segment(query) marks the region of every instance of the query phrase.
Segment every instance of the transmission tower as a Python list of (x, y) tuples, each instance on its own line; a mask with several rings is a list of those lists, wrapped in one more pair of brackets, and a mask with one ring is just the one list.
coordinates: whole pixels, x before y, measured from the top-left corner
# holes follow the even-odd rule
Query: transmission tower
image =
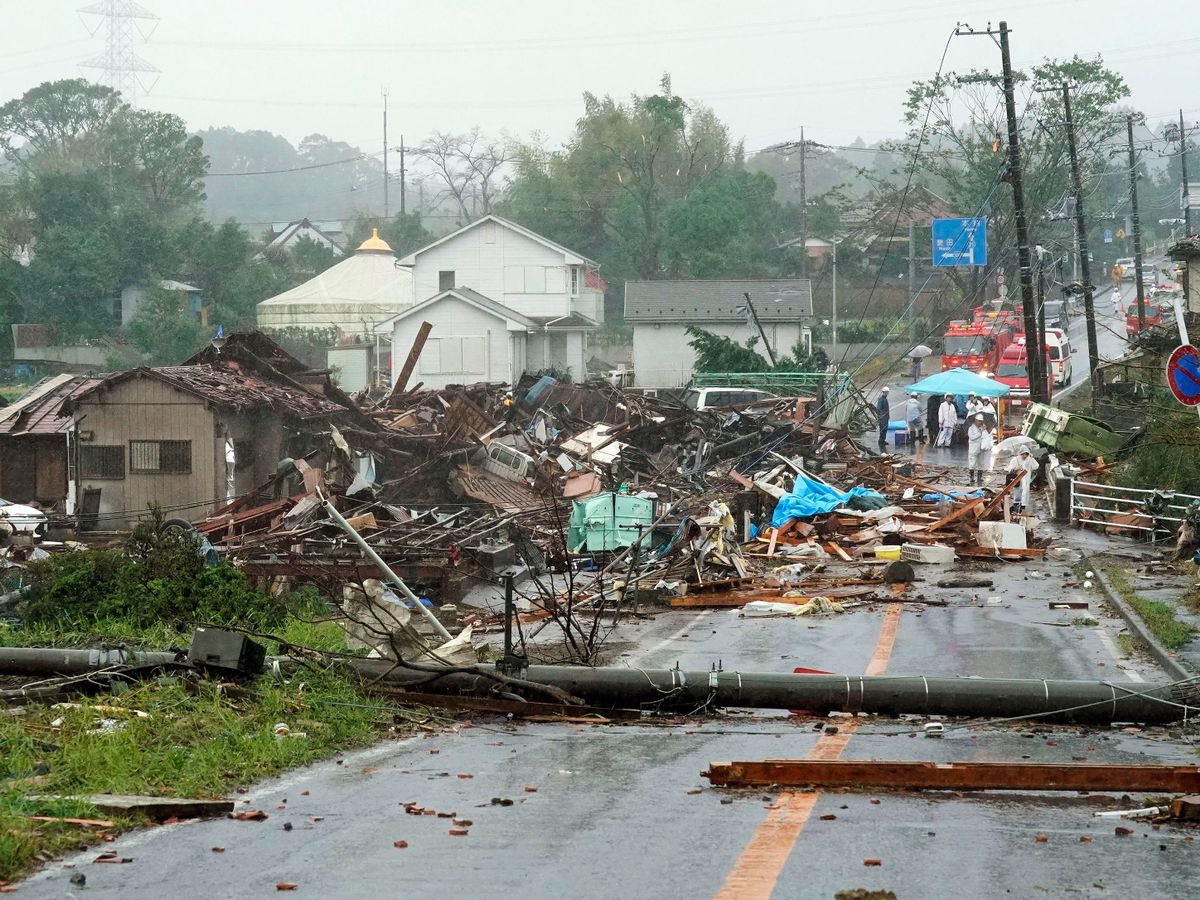
[[(95, 26), (87, 28), (93, 37), (103, 26), (105, 30), (105, 52), (79, 63), (84, 67), (99, 69), (101, 73), (100, 81), (120, 92), (125, 102), (134, 103), (138, 95), (149, 93), (161, 71), (134, 51), (134, 43), (147, 41), (156, 28), (160, 18), (133, 0), (99, 0), (78, 10), (87, 27), (88, 17), (96, 17)], [(144, 79), (153, 76), (148, 85)]]

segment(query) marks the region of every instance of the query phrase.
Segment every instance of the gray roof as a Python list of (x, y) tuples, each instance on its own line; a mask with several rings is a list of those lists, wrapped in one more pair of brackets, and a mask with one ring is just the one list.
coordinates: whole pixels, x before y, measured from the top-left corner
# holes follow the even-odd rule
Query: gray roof
[(807, 279), (748, 279), (744, 280), (630, 281), (626, 283), (625, 304), (625, 319), (632, 322), (685, 322), (690, 323), (744, 321), (746, 317), (744, 294), (749, 293), (760, 320), (774, 322), (795, 320), (812, 316), (811, 282)]

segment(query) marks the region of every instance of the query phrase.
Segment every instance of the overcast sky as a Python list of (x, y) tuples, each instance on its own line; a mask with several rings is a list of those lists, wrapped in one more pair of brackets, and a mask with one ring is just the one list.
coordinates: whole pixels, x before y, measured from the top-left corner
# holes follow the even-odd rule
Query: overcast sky
[[(401, 130), (411, 144), (433, 131), (507, 130), (523, 138), (538, 130), (553, 142), (564, 140), (581, 110), (580, 93), (653, 93), (664, 70), (671, 73), (677, 94), (709, 103), (750, 149), (797, 136), (802, 123), (809, 137), (837, 145), (861, 136), (869, 142), (900, 133), (899, 112), (909, 81), (934, 74), (948, 36), (960, 19), (978, 28), (1006, 17), (1018, 67), (1048, 56), (1101, 55), (1128, 79), (1134, 105), (1157, 119), (1183, 107), (1193, 119), (1200, 110), (1200, 20), (1185, 0), (1014, 0), (1008, 3), (936, 0), (846, 0), (820, 4), (781, 0), (606, 0), (592, 3), (540, 0), (345, 3), (326, 0), (140, 0), (160, 20), (150, 39), (135, 50), (162, 72), (141, 105), (177, 113), (194, 129), (222, 125), (279, 132), (294, 142), (314, 131), (370, 149), (380, 143), (380, 88), (389, 87), (393, 143)], [(99, 21), (76, 12), (85, 0), (5, 0), (0, 58), (0, 99), (6, 100), (43, 81), (98, 73), (77, 63), (104, 50), (104, 29), (89, 37)], [(999, 66), (999, 50), (985, 37), (958, 37), (951, 42), (946, 67)]]

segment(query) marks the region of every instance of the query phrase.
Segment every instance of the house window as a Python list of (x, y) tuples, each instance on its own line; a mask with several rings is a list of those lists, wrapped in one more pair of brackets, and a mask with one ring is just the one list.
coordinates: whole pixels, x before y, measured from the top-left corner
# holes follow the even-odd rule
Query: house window
[(191, 472), (191, 442), (175, 440), (130, 440), (130, 471), (136, 473), (159, 474), (187, 474)]
[(449, 271), (439, 271), (439, 291), (451, 290), (456, 286), (455, 281), (455, 271), (451, 270)]
[(125, 476), (125, 447), (118, 445), (100, 445), (84, 444), (79, 446), (79, 477), (87, 479), (105, 479), (122, 480)]
[(420, 370), (422, 374), (461, 375), (485, 376), (488, 365), (486, 337), (465, 337), (449, 336), (428, 340), (420, 358)]
[(578, 296), (582, 293), (583, 283), (583, 271), (581, 267), (577, 266), (571, 266), (571, 292), (572, 296)]

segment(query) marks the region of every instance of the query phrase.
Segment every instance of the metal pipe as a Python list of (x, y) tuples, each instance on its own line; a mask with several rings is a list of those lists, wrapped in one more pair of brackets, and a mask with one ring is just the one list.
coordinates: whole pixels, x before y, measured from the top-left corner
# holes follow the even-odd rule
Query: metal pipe
[(447, 641), (453, 638), (445, 627), (408, 587), (404, 581), (396, 574), (344, 518), (329, 500), (322, 498), (322, 506), (330, 516), (360, 548), (363, 552), (386, 576), (388, 581), (398, 588), (401, 592), (431, 624), (436, 631)]
[[(1002, 718), (1038, 717), (1053, 721), (1105, 724), (1116, 721), (1162, 723), (1200, 715), (1200, 685), (1186, 685), (1026, 679), (986, 679), (959, 677), (806, 675), (764, 673), (531, 666), (525, 676), (527, 680), (561, 689), (590, 705), (621, 708), (656, 707), (691, 710), (725, 706), (770, 709), (858, 712), (892, 715), (910, 714)], [(354, 659), (351, 664), (362, 673), (394, 683), (422, 681), (422, 690), (454, 693), (487, 691), (495, 685), (486, 676), (454, 673), (427, 684), (428, 673), (393, 668), (391, 662)]]

